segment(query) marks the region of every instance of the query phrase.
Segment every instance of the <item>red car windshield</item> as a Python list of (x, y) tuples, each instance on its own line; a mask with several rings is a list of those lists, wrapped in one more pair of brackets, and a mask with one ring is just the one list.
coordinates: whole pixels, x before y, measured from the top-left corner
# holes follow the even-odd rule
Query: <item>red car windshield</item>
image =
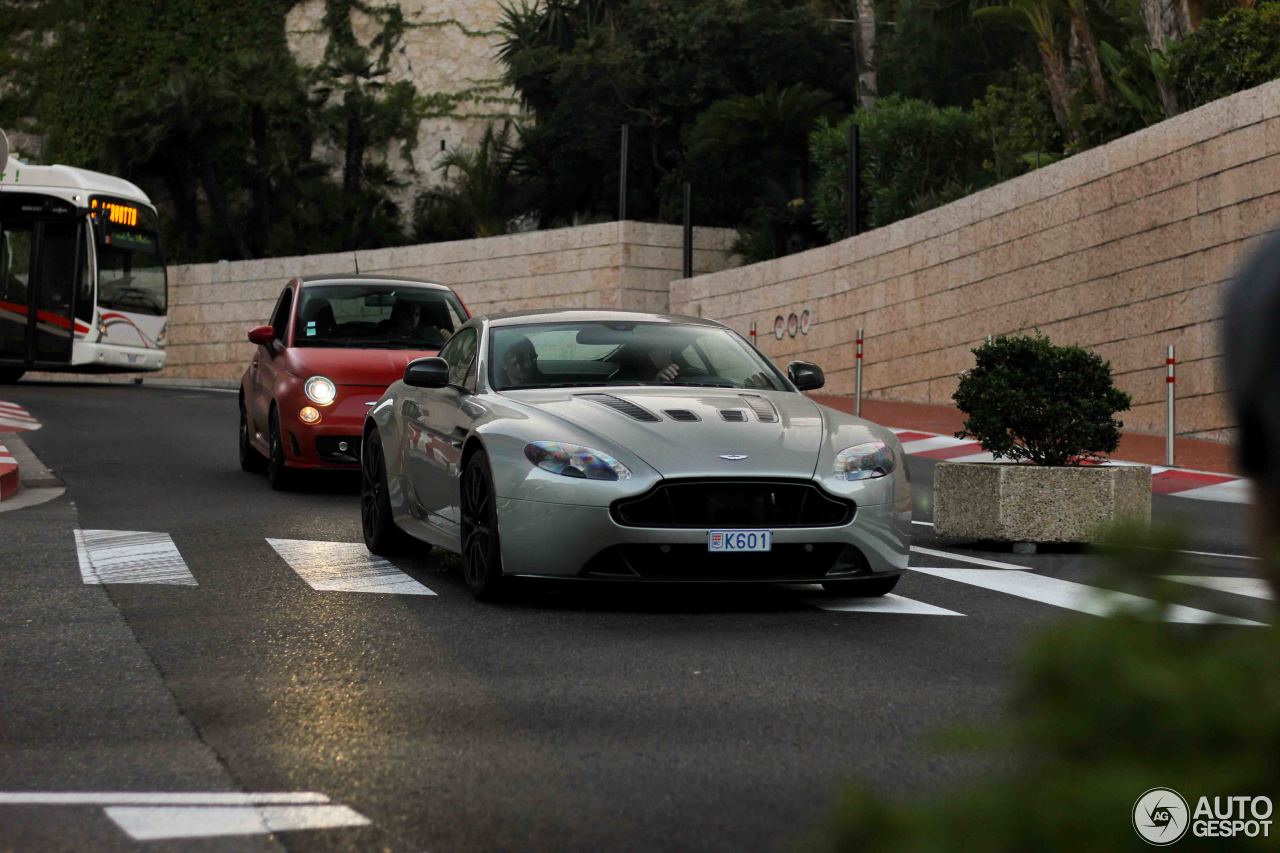
[(458, 299), (449, 291), (403, 283), (348, 282), (310, 285), (303, 287), (294, 339), (295, 345), (301, 347), (415, 349), (438, 350), (468, 318)]

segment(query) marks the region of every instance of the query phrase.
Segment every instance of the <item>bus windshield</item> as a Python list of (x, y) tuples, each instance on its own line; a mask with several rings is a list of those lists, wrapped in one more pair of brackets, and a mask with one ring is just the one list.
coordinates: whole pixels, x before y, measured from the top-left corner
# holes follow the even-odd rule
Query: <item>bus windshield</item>
[(98, 303), (101, 308), (151, 315), (165, 315), (167, 308), (167, 301), (165, 269), (158, 255), (149, 251), (99, 243), (97, 247), (98, 263)]

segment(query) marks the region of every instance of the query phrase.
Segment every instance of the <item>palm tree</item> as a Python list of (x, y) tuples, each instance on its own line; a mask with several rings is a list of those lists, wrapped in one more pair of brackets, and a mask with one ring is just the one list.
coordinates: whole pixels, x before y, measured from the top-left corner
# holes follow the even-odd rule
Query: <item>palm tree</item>
[(478, 146), (473, 149), (456, 149), (448, 153), (436, 166), (448, 184), (428, 191), (419, 201), (420, 207), (437, 209), (446, 219), (465, 224), (475, 237), (486, 237), (505, 233), (512, 214), (510, 207), (513, 193), (513, 124), (507, 119), (498, 130), (492, 124), (487, 127)]
[(1099, 46), (1088, 17), (1087, 0), (1067, 0), (1067, 5), (1071, 20), (1072, 33), (1080, 47), (1089, 76), (1093, 95), (1097, 102), (1104, 105), (1110, 102), (1110, 91), (1100, 61)]
[(989, 6), (977, 9), (973, 13), (976, 20), (990, 22), (1002, 22), (1019, 27), (1031, 33), (1036, 39), (1050, 95), (1051, 104), (1055, 118), (1067, 139), (1073, 138), (1068, 112), (1069, 90), (1065, 65), (1057, 31), (1057, 0), (1008, 0), (1007, 5)]

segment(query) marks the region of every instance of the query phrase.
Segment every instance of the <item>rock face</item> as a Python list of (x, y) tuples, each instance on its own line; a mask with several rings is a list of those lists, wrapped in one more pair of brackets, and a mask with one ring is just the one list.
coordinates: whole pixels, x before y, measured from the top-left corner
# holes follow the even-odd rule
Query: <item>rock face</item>
[(1149, 523), (1151, 511), (1151, 470), (1144, 466), (1104, 466), (1056, 467), (987, 463), (939, 463), (934, 470), (934, 532), (943, 539), (1047, 543), (1074, 543), (1091, 541), (1102, 528), (1115, 521), (1125, 520)]
[[(405, 22), (403, 38), (391, 56), (391, 69), (387, 82), (412, 81), (420, 96), (440, 96), (440, 113), (421, 122), (412, 167), (393, 151), (388, 158), (398, 177), (409, 183), (403, 194), (410, 203), (414, 194), (441, 181), (435, 166), (442, 154), (442, 142), (447, 149), (477, 144), (487, 125), (518, 113), (518, 100), (513, 90), (501, 81), (503, 70), (495, 55), (501, 39), (495, 28), (501, 16), (501, 0), (401, 0), (397, 3), (374, 4), (374, 8), (398, 6)], [(330, 36), (323, 23), (325, 8), (324, 0), (305, 0), (292, 7), (285, 20), (289, 48), (302, 66), (313, 67), (321, 63)], [(382, 29), (380, 20), (357, 10), (351, 13), (353, 31), (361, 45), (369, 45)]]

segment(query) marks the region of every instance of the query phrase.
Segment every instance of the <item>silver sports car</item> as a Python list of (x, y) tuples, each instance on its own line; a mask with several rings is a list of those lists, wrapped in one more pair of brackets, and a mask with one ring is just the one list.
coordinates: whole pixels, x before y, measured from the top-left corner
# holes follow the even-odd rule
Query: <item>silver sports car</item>
[(361, 510), (365, 542), (375, 555), (437, 546), (460, 554), (466, 583), (476, 598), (491, 598), (511, 575), (635, 581), (817, 582), (843, 595), (882, 595), (892, 590), (909, 559), (911, 489), (900, 445), (888, 429), (817, 404), (800, 392), (821, 387), (824, 373), (815, 364), (792, 362), (785, 375), (738, 334), (721, 324), (700, 319), (614, 311), (554, 311), (479, 315), (460, 327), (436, 357), (415, 360), (370, 410), (363, 429)]

